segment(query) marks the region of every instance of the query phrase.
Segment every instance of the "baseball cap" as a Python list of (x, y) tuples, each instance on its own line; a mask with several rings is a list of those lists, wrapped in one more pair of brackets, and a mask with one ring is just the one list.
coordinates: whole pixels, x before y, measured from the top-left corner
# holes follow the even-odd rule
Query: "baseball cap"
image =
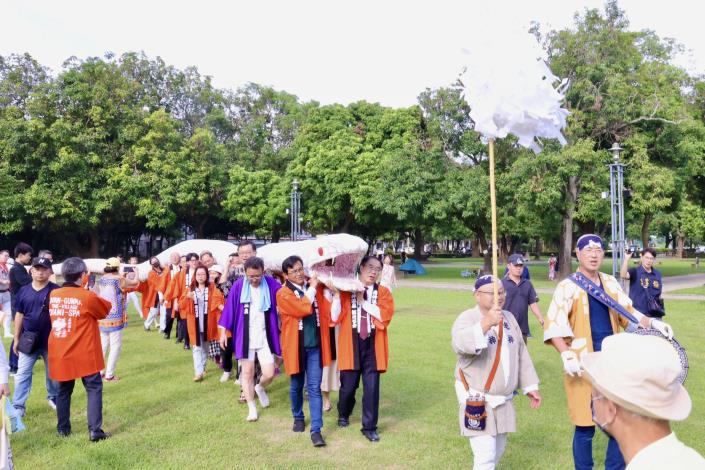
[(120, 260), (116, 257), (112, 257), (106, 260), (106, 264), (105, 266), (109, 268), (119, 268), (120, 266)]
[(517, 266), (520, 265), (524, 265), (525, 263), (524, 259), (521, 254), (513, 254), (509, 256), (508, 262), (513, 265)]
[(32, 260), (32, 267), (41, 267), (52, 270), (52, 263), (48, 258), (42, 257), (34, 257)]

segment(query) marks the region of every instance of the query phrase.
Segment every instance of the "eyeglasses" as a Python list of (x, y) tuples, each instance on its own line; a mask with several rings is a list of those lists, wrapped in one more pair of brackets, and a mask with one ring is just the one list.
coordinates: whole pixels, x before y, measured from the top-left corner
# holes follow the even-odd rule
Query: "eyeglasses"
[(596, 418), (594, 406), (594, 402), (601, 399), (605, 398), (605, 396), (597, 396), (591, 398), (591, 402), (590, 405), (593, 422), (596, 422)]
[(300, 268), (296, 269), (290, 269), (287, 274), (292, 275), (294, 275), (304, 273), (304, 269), (303, 268)]
[(363, 269), (370, 271), (374, 273), (378, 273), (382, 271), (382, 268), (378, 267), (376, 267), (365, 265), (367, 266), (363, 266)]

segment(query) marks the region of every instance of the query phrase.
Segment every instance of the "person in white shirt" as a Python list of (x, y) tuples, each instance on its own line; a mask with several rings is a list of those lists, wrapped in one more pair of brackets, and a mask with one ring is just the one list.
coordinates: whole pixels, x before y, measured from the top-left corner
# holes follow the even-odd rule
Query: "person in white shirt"
[(681, 382), (682, 369), (679, 355), (667, 340), (662, 337), (623, 333), (610, 336), (604, 339), (601, 351), (586, 354), (581, 360), (585, 375), (592, 385), (592, 409), (593, 419), (597, 426), (617, 441), (626, 463), (626, 470), (639, 470), (671, 468), (680, 470), (705, 469), (705, 459), (694, 450), (678, 440), (670, 427), (670, 421), (686, 420), (692, 408), (690, 396)]

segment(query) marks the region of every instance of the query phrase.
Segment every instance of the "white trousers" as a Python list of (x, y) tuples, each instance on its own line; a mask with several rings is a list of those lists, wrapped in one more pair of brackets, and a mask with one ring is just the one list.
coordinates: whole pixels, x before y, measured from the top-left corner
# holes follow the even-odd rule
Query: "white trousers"
[(166, 328), (166, 310), (165, 306), (160, 303), (159, 312), (160, 317), (159, 324), (159, 331), (164, 332)]
[(208, 357), (208, 342), (203, 342), (201, 346), (191, 345), (194, 367), (194, 371), (196, 376), (200, 375), (204, 373)]
[(104, 375), (109, 378), (114, 376), (117, 362), (121, 352), (123, 330), (107, 333), (101, 331), (101, 342), (104, 360), (109, 347), (110, 350), (106, 362), (106, 369), (103, 370)]
[(148, 316), (146, 320), (144, 321), (144, 325), (145, 329), (149, 329), (153, 323), (156, 325), (156, 316), (159, 311), (163, 319), (165, 316), (165, 309), (162, 305), (160, 308), (155, 308), (153, 307), (149, 309)]
[(139, 298), (136, 292), (132, 292), (128, 293), (127, 298), (128, 302), (131, 302), (139, 318), (143, 317), (142, 316), (142, 310)]
[(507, 433), (495, 436), (487, 435), (474, 436), (469, 438), (470, 446), (473, 454), (474, 460), (473, 470), (494, 470), (501, 458), (505, 450), (507, 438)]

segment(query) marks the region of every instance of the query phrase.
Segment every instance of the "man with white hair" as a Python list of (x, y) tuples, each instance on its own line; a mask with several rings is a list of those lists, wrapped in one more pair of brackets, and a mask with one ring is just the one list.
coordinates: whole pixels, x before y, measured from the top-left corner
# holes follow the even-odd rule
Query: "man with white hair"
[[(576, 272), (558, 284), (547, 313), (544, 326), (544, 343), (553, 345), (560, 354), (565, 372), (564, 381), (570, 418), (575, 427), (573, 442), (573, 456), (576, 470), (591, 470), (594, 464), (592, 452), (592, 446), (595, 430), (590, 411), (591, 385), (582, 375), (579, 358), (587, 353), (600, 350), (604, 339), (618, 332), (620, 327), (630, 332), (638, 327), (658, 329), (664, 336), (673, 337), (672, 329), (666, 323), (647, 317), (633, 308), (631, 300), (614, 277), (599, 271), (604, 257), (603, 241), (598, 235), (586, 234), (577, 239), (576, 250), (579, 266)], [(621, 470), (625, 468), (624, 460), (616, 441), (610, 437), (605, 462), (605, 470)], [(642, 360), (639, 356), (633, 355), (636, 361)]]
[[(455, 385), (459, 408), (461, 435), (468, 437), (474, 460), (473, 470), (493, 470), (505, 451), (508, 433), (516, 432), (516, 415), (513, 399), (515, 390), (520, 389), (530, 400), (531, 408), (538, 408), (542, 402), (538, 389), (539, 380), (517, 322), (510, 312), (502, 309), (506, 296), (505, 290), (500, 280), (489, 275), (478, 278), (475, 284), (476, 307), (460, 313), (451, 330), (452, 340), (451, 345), (458, 358), (455, 370)], [(498, 301), (495, 305), (493, 282), (497, 284)]]
[[(681, 421), (687, 418), (692, 408), (691, 400), (687, 391), (680, 382), (681, 364), (675, 349), (664, 338), (631, 334), (617, 334), (604, 339), (601, 352), (587, 353), (582, 360), (585, 376), (592, 385), (592, 419), (605, 433), (617, 440), (627, 465), (627, 470), (641, 470), (670, 468), (677, 469), (705, 469), (705, 459), (694, 450), (681, 442), (671, 430), (669, 421)], [(624, 362), (635, 357), (640, 360), (630, 361), (630, 367), (623, 367)]]

